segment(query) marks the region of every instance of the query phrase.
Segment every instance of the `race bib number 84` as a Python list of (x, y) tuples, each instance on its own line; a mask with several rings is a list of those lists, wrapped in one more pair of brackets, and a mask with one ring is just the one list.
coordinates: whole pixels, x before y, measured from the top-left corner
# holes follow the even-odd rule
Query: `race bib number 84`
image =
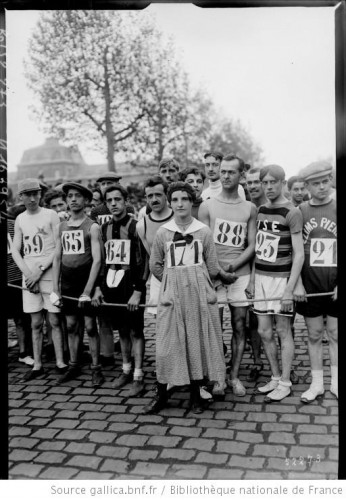
[(214, 232), (214, 242), (223, 245), (233, 247), (242, 247), (244, 243), (247, 232), (247, 223), (235, 222), (229, 221), (218, 218), (217, 217), (215, 221)]
[(277, 257), (279, 241), (280, 241), (280, 236), (276, 236), (266, 232), (259, 230), (256, 235), (256, 245), (255, 247), (256, 255), (259, 259), (270, 262), (275, 262)]
[(85, 252), (83, 230), (74, 230), (72, 231), (62, 231), (61, 240), (63, 252), (64, 255), (69, 255), (84, 254)]
[(167, 244), (167, 267), (169, 268), (173, 267), (198, 265), (203, 262), (202, 253), (203, 248), (200, 240), (195, 240), (189, 244), (185, 241), (169, 242)]
[(44, 241), (42, 236), (39, 232), (37, 234), (33, 236), (29, 235), (30, 236), (24, 236), (24, 255), (27, 256), (38, 256), (42, 255), (44, 248)]
[(119, 264), (130, 265), (130, 255), (131, 241), (129, 240), (113, 239), (109, 240), (105, 243), (106, 259), (106, 264)]
[(337, 267), (337, 240), (332, 238), (311, 238), (310, 255), (310, 266), (319, 267)]

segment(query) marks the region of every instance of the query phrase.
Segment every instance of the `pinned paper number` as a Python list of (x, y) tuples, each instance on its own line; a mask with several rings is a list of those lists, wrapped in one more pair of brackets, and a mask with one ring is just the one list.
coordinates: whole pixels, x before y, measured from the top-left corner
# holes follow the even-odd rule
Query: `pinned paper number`
[(203, 261), (202, 255), (203, 249), (202, 244), (200, 240), (195, 240), (189, 244), (185, 241), (169, 242), (167, 244), (167, 267), (169, 268), (174, 267), (200, 265)]
[(233, 247), (243, 247), (247, 232), (247, 225), (246, 223), (227, 221), (222, 219), (216, 218), (215, 222), (214, 231), (214, 242), (219, 244), (228, 246)]
[(256, 235), (256, 245), (255, 249), (256, 251), (256, 255), (259, 259), (264, 260), (270, 262), (275, 262), (277, 257), (279, 241), (280, 241), (280, 236), (276, 236), (266, 232), (262, 231), (258, 231)]
[(44, 248), (44, 241), (42, 236), (39, 232), (37, 234), (33, 236), (29, 235), (30, 236), (24, 236), (24, 255), (27, 256), (37, 256), (42, 255)]
[(12, 241), (11, 236), (8, 232), (7, 234), (7, 254), (12, 254)]
[(85, 254), (85, 248), (84, 241), (83, 230), (74, 230), (72, 231), (62, 231), (61, 240), (63, 252), (64, 256), (65, 255)]
[(337, 267), (337, 240), (332, 238), (311, 238), (310, 257), (310, 266), (319, 267)]
[(105, 243), (106, 257), (106, 264), (119, 264), (130, 265), (130, 256), (131, 240), (117, 240), (113, 239), (109, 240)]
[(112, 215), (110, 214), (106, 214), (102, 215), (98, 215), (97, 219), (100, 226), (105, 223), (112, 219)]

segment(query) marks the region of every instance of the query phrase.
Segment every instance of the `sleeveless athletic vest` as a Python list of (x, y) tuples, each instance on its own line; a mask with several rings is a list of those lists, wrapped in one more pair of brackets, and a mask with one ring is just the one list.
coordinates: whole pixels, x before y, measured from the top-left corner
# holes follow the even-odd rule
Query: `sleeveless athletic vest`
[[(210, 227), (213, 234), (213, 239), (215, 243), (219, 263), (224, 269), (228, 269), (229, 264), (241, 254), (244, 250), (246, 245), (247, 231), (247, 226), (251, 213), (251, 202), (243, 200), (235, 204), (222, 201), (217, 198), (210, 198), (204, 202), (208, 206), (210, 218)], [(250, 266), (248, 262), (236, 271), (236, 275), (245, 275), (250, 273)]]
[(96, 223), (89, 218), (86, 218), (80, 226), (76, 227), (68, 225), (67, 221), (63, 221), (59, 226), (59, 235), (61, 240), (62, 250), (62, 265), (66, 268), (71, 268), (75, 269), (79, 267), (84, 267), (92, 264), (91, 240), (90, 231), (91, 226)]
[(303, 235), (305, 259), (302, 271), (303, 284), (306, 289), (307, 293), (313, 293), (333, 291), (337, 283), (337, 234), (336, 211), (336, 202), (332, 199), (329, 203), (322, 205), (312, 205), (308, 202), (303, 203), (299, 206), (303, 216)]
[(166, 218), (158, 221), (152, 219), (151, 214), (148, 214), (144, 216), (144, 235), (149, 247), (150, 253), (151, 253), (152, 246), (157, 232), (160, 227), (167, 222), (172, 219), (174, 214), (172, 210), (170, 215)]

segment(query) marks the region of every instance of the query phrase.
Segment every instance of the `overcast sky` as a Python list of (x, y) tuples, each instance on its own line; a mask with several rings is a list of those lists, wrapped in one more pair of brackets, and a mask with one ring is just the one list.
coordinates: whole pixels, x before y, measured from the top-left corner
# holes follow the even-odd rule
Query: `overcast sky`
[[(292, 175), (308, 163), (320, 158), (335, 157), (334, 48), (334, 7), (306, 8), (204, 9), (184, 4), (155, 4), (145, 10), (155, 14), (159, 27), (168, 34), (173, 35), (181, 52), (184, 65), (189, 72), (194, 85), (201, 85), (209, 92), (218, 108), (229, 117), (240, 120), (263, 150), (266, 163), (277, 163), (284, 167), (288, 175)], [(28, 106), (34, 102), (32, 94), (27, 88), (23, 73), (23, 60), (27, 53), (27, 42), (32, 33), (39, 15), (37, 11), (12, 11), (7, 11), (7, 20), (8, 150), (9, 171), (15, 170), (25, 149), (42, 144), (45, 139), (37, 124), (30, 119)], [(103, 157), (79, 146), (87, 163), (106, 161)]]

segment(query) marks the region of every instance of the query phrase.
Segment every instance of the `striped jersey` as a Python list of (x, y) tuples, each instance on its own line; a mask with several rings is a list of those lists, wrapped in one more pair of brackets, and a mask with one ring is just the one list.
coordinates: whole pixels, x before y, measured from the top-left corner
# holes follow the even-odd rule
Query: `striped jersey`
[(14, 225), (15, 221), (9, 218), (7, 221), (7, 274), (8, 282), (13, 282), (22, 280), (22, 273), (13, 259), (12, 254), (12, 246), (14, 234)]
[(256, 238), (255, 269), (257, 274), (263, 274), (275, 277), (289, 277), (292, 265), (292, 243), (291, 234), (302, 232), (302, 215), (299, 209), (295, 207), (291, 202), (288, 201), (281, 204), (266, 204), (259, 207), (256, 221), (257, 229)]

